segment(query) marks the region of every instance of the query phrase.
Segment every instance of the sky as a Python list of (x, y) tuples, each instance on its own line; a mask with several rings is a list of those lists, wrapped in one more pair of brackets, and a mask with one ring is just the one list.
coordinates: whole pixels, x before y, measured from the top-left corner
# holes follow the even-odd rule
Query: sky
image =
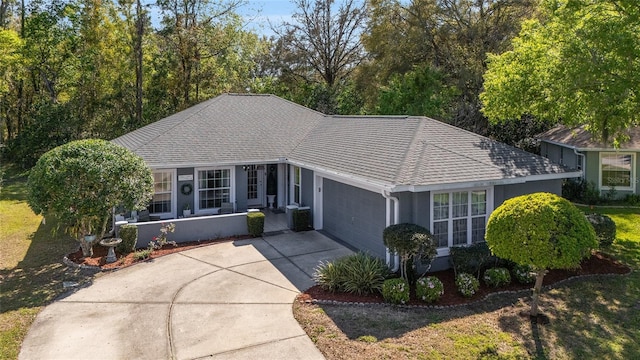
[(246, 18), (248, 28), (254, 30), (259, 34), (263, 34), (268, 36), (273, 34), (269, 27), (269, 21), (276, 26), (284, 21), (290, 21), (292, 13), (295, 11), (295, 7), (290, 0), (246, 0), (247, 4), (241, 7), (238, 12)]

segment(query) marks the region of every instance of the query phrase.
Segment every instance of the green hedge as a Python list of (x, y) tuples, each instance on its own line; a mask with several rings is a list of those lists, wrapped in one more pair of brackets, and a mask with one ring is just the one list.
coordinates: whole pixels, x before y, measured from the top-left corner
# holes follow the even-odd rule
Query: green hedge
[(467, 246), (458, 246), (450, 248), (450, 261), (456, 275), (462, 273), (466, 273), (475, 274), (478, 279), (483, 270), (491, 267), (504, 266), (508, 263), (504, 260), (492, 255), (490, 250), (486, 242), (482, 242)]
[(305, 209), (303, 210), (295, 210), (293, 213), (293, 217), (294, 231), (304, 231), (309, 230), (310, 226), (310, 209)]
[(264, 231), (265, 214), (261, 212), (251, 212), (247, 214), (247, 222), (249, 234), (254, 237), (260, 237)]
[(594, 229), (600, 245), (600, 247), (604, 247), (609, 246), (613, 243), (616, 237), (616, 225), (614, 221), (609, 217), (605, 215), (593, 213), (592, 214), (585, 215), (593, 227)]
[(135, 248), (138, 238), (138, 229), (136, 225), (129, 224), (125, 224), (120, 227), (119, 232), (119, 237), (123, 240), (116, 248), (117, 252), (124, 255), (133, 252)]

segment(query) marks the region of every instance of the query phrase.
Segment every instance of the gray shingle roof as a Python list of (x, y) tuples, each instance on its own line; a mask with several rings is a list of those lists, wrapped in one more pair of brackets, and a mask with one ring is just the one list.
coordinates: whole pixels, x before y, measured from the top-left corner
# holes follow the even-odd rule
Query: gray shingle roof
[[(559, 125), (537, 136), (538, 139), (545, 141), (562, 144), (577, 148), (586, 150), (591, 149), (615, 149), (612, 143), (605, 143), (593, 140), (591, 133), (586, 130), (584, 126), (574, 128), (570, 128), (562, 125)], [(628, 130), (627, 133), (629, 140), (620, 144), (620, 149), (636, 150), (640, 150), (640, 127), (635, 127)]]
[(271, 161), (287, 155), (314, 128), (324, 115), (275, 96), (267, 95), (249, 95), (225, 94), (199, 104), (120, 137), (112, 141), (134, 151), (152, 166), (169, 166), (181, 165), (188, 166)]
[(379, 116), (327, 116), (272, 95), (240, 95), (224, 94), (113, 140), (132, 150), (154, 167), (204, 166), (209, 165), (276, 161), (285, 158), (294, 163), (306, 164), (315, 168), (387, 185), (423, 186), (483, 181), (493, 181), (530, 176), (563, 175), (567, 170), (546, 159), (432, 119), (421, 117)]

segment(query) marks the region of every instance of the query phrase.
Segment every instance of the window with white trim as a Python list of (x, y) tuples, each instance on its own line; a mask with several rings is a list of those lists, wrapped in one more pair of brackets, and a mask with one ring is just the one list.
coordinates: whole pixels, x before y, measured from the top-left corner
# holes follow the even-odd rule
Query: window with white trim
[(159, 170), (153, 172), (154, 184), (154, 193), (148, 208), (149, 213), (154, 215), (167, 214), (172, 213), (173, 185), (174, 172), (167, 170)]
[(301, 205), (301, 168), (297, 166), (291, 166), (291, 198), (292, 202)]
[(232, 189), (231, 169), (227, 168), (220, 169), (200, 169), (197, 171), (198, 181), (197, 201), (198, 207), (197, 209), (201, 211), (206, 210), (212, 210), (217, 208), (221, 208), (223, 203), (231, 203), (231, 197)]
[(432, 193), (431, 211), (432, 215), (432, 233), (435, 238), (439, 248), (443, 248), (476, 243), (484, 241), (488, 212), (488, 189), (481, 189), (477, 190)]
[(634, 190), (634, 174), (635, 154), (629, 153), (600, 153), (600, 187), (608, 189), (612, 188), (621, 189)]

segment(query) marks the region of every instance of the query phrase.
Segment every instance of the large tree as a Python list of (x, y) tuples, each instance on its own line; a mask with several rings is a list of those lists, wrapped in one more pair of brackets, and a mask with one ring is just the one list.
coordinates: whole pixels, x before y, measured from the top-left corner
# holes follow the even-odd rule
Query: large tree
[(317, 99), (315, 108), (321, 111), (332, 113), (337, 112), (337, 99), (342, 87), (346, 85), (352, 73), (365, 57), (365, 53), (360, 38), (367, 19), (366, 2), (358, 0), (347, 0), (337, 3), (333, 0), (292, 0), (296, 8), (292, 22), (285, 22), (274, 30), (278, 36), (274, 54), (279, 60), (280, 67), (277, 71), (282, 78), (301, 88), (307, 88), (309, 96)]
[(589, 256), (591, 249), (598, 248), (598, 242), (593, 228), (583, 213), (567, 200), (551, 193), (535, 193), (512, 198), (506, 201), (492, 213), (487, 223), (486, 238), (487, 243), (493, 254), (521, 265), (528, 265), (533, 267), (536, 273), (536, 279), (531, 306), (531, 316), (538, 316), (538, 304), (544, 277), (549, 269), (566, 269), (578, 267), (582, 259)]
[(627, 128), (638, 125), (640, 71), (640, 9), (636, 0), (574, 0), (570, 1), (543, 1), (543, 8), (545, 12), (541, 20), (532, 20), (525, 23), (518, 37), (513, 40), (513, 50), (489, 57), (489, 65), (485, 76), (485, 89), (481, 96), (484, 114), (492, 121), (518, 120), (525, 114), (560, 122), (570, 126), (586, 124), (593, 133), (602, 140), (623, 140)]
[(366, 66), (366, 71), (359, 72), (359, 81), (369, 84), (365, 88), (370, 109), (384, 101), (377, 89), (386, 87), (399, 74), (411, 73), (416, 68), (430, 68), (435, 72), (442, 74), (442, 80), (447, 87), (453, 87), (457, 90), (450, 102), (441, 104), (447, 115), (439, 118), (482, 134), (487, 134), (487, 122), (480, 112), (478, 95), (481, 91), (486, 62), (486, 52), (502, 52), (508, 48), (510, 39), (517, 34), (522, 19), (530, 17), (534, 8), (532, 0), (411, 0), (407, 1), (393, 0), (371, 0), (370, 5), (371, 18), (368, 31), (363, 34), (363, 42), (372, 59)]
[(140, 157), (123, 147), (104, 140), (89, 139), (74, 141), (53, 149), (43, 155), (31, 171), (28, 180), (28, 203), (36, 214), (51, 215), (62, 221), (81, 244), (84, 256), (91, 256), (93, 241), (85, 241), (86, 235), (96, 235), (96, 239), (100, 240), (104, 234), (113, 208), (121, 205), (129, 209), (142, 209), (147, 205), (153, 193), (153, 180), (151, 170)]

